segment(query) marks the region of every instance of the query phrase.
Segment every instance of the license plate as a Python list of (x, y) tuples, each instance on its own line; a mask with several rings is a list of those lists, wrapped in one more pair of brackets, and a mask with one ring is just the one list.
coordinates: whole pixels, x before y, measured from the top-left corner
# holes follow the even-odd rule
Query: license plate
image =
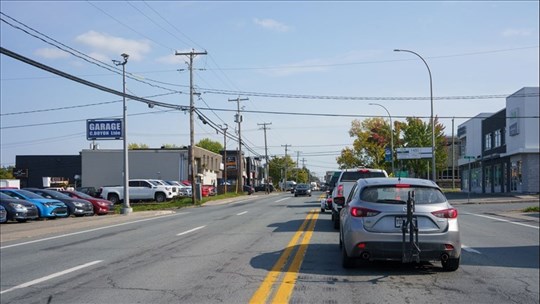
[[(397, 228), (401, 228), (404, 221), (406, 221), (406, 217), (395, 217), (395, 227)], [(415, 217), (413, 217), (413, 222), (416, 227), (417, 227), (417, 218)]]

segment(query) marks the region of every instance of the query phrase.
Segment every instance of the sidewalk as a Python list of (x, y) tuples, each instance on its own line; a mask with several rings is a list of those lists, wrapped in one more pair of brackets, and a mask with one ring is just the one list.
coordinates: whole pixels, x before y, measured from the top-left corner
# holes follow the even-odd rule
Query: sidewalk
[(465, 204), (469, 203), (473, 204), (492, 203), (505, 203), (528, 202), (540, 202), (540, 194), (530, 194), (508, 193), (477, 193), (455, 192), (448, 192), (444, 193), (451, 204)]

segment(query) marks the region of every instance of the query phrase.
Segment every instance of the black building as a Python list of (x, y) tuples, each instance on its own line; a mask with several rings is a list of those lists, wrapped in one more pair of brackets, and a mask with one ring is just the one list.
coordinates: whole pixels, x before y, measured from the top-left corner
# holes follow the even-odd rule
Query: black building
[(506, 108), (482, 120), (482, 150), (481, 159), (483, 171), (482, 193), (493, 193), (510, 192), (510, 163), (510, 156), (504, 156), (507, 151), (505, 139), (506, 121)]
[(44, 188), (43, 178), (50, 177), (51, 186), (63, 186), (79, 184), (80, 186), (80, 181), (75, 178), (81, 176), (81, 155), (16, 155), (16, 169), (27, 172), (26, 176), (19, 176), (21, 188), (28, 187)]

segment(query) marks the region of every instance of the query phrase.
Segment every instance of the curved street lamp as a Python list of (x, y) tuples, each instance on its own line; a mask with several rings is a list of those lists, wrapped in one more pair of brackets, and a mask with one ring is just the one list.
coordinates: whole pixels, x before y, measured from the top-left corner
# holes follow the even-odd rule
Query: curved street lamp
[(391, 159), (392, 173), (394, 173), (394, 152), (393, 133), (393, 127), (392, 118), (387, 108), (380, 104), (376, 103), (369, 103), (369, 105), (376, 105), (382, 107), (387, 113), (389, 117), (390, 121), (390, 129), (391, 147)]
[(436, 170), (435, 165), (436, 161), (435, 156), (435, 131), (433, 109), (433, 98), (432, 81), (432, 77), (430, 69), (427, 63), (422, 56), (421, 56), (417, 53), (409, 50), (399, 49), (394, 49), (395, 52), (406, 52), (411, 53), (419, 57), (424, 63), (427, 68), (429, 74), (430, 86), (430, 90), (431, 110), (430, 121), (432, 128), (432, 134), (431, 138), (432, 148), (432, 179), (435, 183), (436, 181)]

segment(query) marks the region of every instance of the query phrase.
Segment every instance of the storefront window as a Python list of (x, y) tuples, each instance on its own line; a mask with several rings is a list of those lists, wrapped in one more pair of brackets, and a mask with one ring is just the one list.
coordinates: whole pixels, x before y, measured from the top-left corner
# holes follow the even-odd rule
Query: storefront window
[(487, 192), (491, 192), (491, 166), (488, 166), (484, 168), (484, 175), (485, 191)]

